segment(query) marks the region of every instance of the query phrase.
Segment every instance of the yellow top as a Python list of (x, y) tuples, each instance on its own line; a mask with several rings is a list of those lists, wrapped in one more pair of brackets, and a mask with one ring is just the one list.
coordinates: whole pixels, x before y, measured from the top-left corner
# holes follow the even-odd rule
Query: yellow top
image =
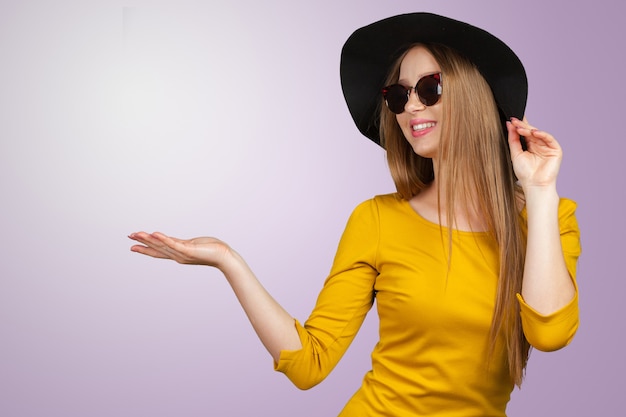
[[(296, 351), (283, 351), (275, 369), (286, 374), (298, 388), (307, 389), (322, 381), (338, 362), (355, 336), (376, 298), (380, 338), (372, 354), (372, 369), (365, 375), (362, 385), (342, 411), (340, 417), (401, 416), (504, 416), (513, 386), (509, 376), (502, 340), (497, 343), (492, 361), (488, 363), (488, 336), (494, 307), (497, 279), (498, 251), (494, 240), (488, 233), (454, 231), (450, 272), (445, 252), (447, 229), (421, 218), (405, 200), (392, 194), (376, 197), (359, 205), (352, 214), (340, 242), (333, 266), (310, 317), (303, 327), (296, 321), (303, 348)], [(578, 290), (568, 306), (546, 317), (531, 309), (518, 294), (524, 331), (531, 345), (540, 350), (556, 350), (570, 343), (578, 327)], [(567, 267), (574, 281), (577, 259), (580, 253), (579, 232), (575, 215), (576, 203), (561, 198), (559, 209), (561, 239)]]

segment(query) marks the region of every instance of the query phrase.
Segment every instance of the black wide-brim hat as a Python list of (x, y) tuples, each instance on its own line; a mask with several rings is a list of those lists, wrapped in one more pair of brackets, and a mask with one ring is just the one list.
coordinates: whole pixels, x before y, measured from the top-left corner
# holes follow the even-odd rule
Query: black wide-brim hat
[(526, 73), (520, 60), (514, 52), (501, 40), (484, 30), (466, 23), (430, 13), (412, 13), (395, 16), (381, 20), (356, 30), (345, 43), (341, 53), (340, 74), (343, 93), (353, 119), (361, 133), (376, 143), (380, 145), (379, 130), (379, 111), (382, 98), (381, 90), (393, 62), (410, 46), (415, 43), (440, 44), (450, 47), (468, 59), (476, 66), (491, 88), (503, 123), (511, 117), (523, 118), (526, 104), (528, 88)]

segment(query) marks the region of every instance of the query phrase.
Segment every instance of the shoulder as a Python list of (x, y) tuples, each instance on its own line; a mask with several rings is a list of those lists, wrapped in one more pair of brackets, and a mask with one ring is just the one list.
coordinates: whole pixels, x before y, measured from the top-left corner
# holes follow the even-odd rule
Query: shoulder
[(348, 223), (350, 227), (354, 227), (367, 228), (384, 234), (395, 233), (406, 228), (410, 224), (414, 221), (413, 216), (414, 214), (408, 202), (400, 197), (396, 192), (390, 194), (378, 195), (360, 203), (354, 210), (351, 215)]
[(401, 210), (406, 202), (406, 201), (401, 198), (398, 193), (391, 193), (389, 194), (377, 195), (360, 203), (353, 211), (353, 216), (357, 216), (370, 214), (376, 214), (377, 217), (382, 213), (392, 211)]

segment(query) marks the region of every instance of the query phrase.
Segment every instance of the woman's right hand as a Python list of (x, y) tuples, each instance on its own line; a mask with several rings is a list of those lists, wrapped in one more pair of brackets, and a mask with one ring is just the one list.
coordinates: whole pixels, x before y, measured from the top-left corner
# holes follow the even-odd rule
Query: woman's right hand
[(156, 258), (173, 260), (181, 264), (185, 264), (206, 265), (222, 269), (227, 259), (233, 255), (232, 249), (225, 243), (217, 239), (209, 237), (201, 237), (185, 240), (171, 237), (159, 232), (152, 233), (140, 232), (129, 234), (129, 238), (139, 243), (131, 247), (131, 251)]

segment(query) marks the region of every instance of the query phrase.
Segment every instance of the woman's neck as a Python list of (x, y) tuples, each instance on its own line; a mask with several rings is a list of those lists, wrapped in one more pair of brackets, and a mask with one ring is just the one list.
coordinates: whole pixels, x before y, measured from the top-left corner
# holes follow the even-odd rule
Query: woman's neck
[[(424, 218), (434, 223), (440, 224), (445, 227), (451, 227), (458, 230), (479, 232), (488, 230), (487, 224), (484, 217), (478, 210), (471, 201), (467, 201), (467, 196), (458, 192), (454, 198), (454, 213), (452, 213), (452, 219), (448, 219), (448, 209), (449, 205), (447, 200), (446, 185), (446, 181), (441, 181), (436, 174), (434, 180), (425, 188), (421, 191), (409, 201), (414, 210)], [(450, 220), (453, 224), (449, 225)]]

